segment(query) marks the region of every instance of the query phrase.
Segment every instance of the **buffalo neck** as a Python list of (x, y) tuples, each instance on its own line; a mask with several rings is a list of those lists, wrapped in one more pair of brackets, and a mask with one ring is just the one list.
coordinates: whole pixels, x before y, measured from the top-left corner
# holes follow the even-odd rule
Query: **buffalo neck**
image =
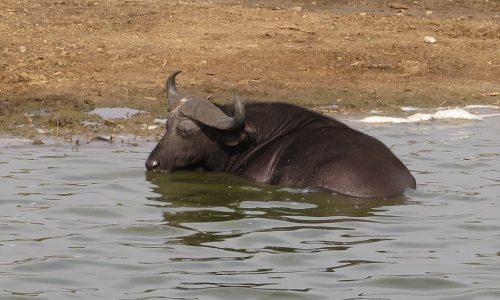
[(223, 163), (219, 163), (217, 170), (220, 171), (240, 174), (244, 172), (247, 167), (247, 162), (252, 161), (254, 157), (261, 157), (265, 151), (270, 160), (266, 161), (267, 167), (271, 172), (275, 161), (281, 151), (285, 148), (292, 138), (292, 134), (296, 137), (302, 133), (326, 127), (338, 126), (339, 127), (347, 127), (343, 123), (315, 112), (303, 108), (295, 105), (283, 103), (270, 103), (252, 103), (245, 106), (246, 112), (246, 122), (255, 128), (255, 133), (250, 134), (250, 141), (247, 146), (241, 148), (236, 151), (226, 151)]

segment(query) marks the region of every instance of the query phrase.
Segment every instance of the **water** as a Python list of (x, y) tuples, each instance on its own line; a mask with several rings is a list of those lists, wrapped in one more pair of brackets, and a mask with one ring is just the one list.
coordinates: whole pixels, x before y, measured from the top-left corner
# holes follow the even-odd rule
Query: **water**
[(71, 145), (58, 141), (35, 147), (25, 140), (0, 139), (0, 299), (316, 299), (500, 299), (500, 293), (500, 118), (493, 117), (478, 121), (438, 121), (419, 124), (409, 123), (376, 125), (354, 122), (349, 124), (383, 140), (411, 169), (418, 182), (418, 189), (392, 199), (353, 199), (318, 191), (298, 190), (255, 184), (241, 178), (223, 174), (184, 172), (169, 174), (146, 174), (143, 164), (154, 143), (139, 142), (139, 146), (99, 143), (83, 144), (76, 153)]
[(107, 119), (120, 118), (127, 118), (136, 114), (144, 112), (140, 110), (126, 107), (113, 107), (111, 108), (96, 108), (88, 113), (90, 114), (94, 114), (98, 115), (103, 118)]

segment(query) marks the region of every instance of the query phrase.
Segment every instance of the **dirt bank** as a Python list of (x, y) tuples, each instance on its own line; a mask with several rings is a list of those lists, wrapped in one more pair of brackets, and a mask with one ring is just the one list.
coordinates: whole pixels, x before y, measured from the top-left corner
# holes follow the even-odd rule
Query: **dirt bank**
[[(176, 69), (184, 70), (178, 81), (181, 89), (204, 95), (211, 94), (215, 101), (225, 101), (235, 94), (250, 99), (282, 100), (313, 106), (337, 105), (339, 114), (377, 109), (392, 110), (402, 105), (424, 106), (457, 105), (464, 103), (500, 104), (500, 2), (496, 0), (414, 1), (347, 1), (281, 1), (275, 0), (227, 1), (221, 0), (211, 1), (57, 0), (31, 1), (3, 0), (0, 5), (0, 131), (31, 136), (42, 134), (95, 134), (103, 132), (127, 132), (146, 135), (160, 134), (161, 128), (151, 130), (154, 118), (165, 114), (163, 91), (163, 81), (168, 73)], [(147, 111), (130, 119), (109, 122), (87, 114), (93, 107), (126, 106)]]

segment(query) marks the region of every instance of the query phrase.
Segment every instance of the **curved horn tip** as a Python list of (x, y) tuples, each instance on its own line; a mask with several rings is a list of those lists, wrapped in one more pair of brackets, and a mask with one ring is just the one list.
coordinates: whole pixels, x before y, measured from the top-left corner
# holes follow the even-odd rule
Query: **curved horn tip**
[(178, 105), (181, 98), (177, 91), (176, 85), (175, 78), (178, 74), (182, 72), (181, 70), (177, 70), (172, 73), (171, 74), (167, 79), (166, 82), (167, 102), (170, 111), (171, 111)]
[(184, 71), (181, 70), (176, 70), (172, 72), (170, 76), (170, 77), (174, 77), (178, 75), (180, 73)]
[(178, 74), (182, 72), (182, 70), (177, 70), (173, 72), (168, 76), (168, 77), (166, 81), (167, 86), (173, 84), (175, 87), (175, 79)]

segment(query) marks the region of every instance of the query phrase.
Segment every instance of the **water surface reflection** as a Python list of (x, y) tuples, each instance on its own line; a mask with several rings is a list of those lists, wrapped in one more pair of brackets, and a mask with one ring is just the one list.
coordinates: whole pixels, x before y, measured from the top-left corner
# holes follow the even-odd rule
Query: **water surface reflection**
[[(263, 233), (276, 232), (278, 238), (280, 233), (305, 230), (349, 230), (343, 223), (350, 222), (374, 222), (366, 218), (386, 210), (384, 207), (404, 204), (408, 201), (404, 195), (390, 198), (376, 199), (355, 198), (336, 194), (322, 190), (298, 189), (258, 184), (234, 175), (219, 173), (205, 173), (181, 171), (172, 173), (160, 173), (146, 172), (146, 179), (152, 183), (154, 192), (161, 196), (148, 198), (153, 201), (152, 205), (163, 209), (163, 216), (167, 225), (192, 230), (192, 233), (169, 242), (196, 246), (216, 242), (223, 244), (216, 247), (231, 250), (222, 243), (231, 239), (239, 238), (250, 233)], [(306, 251), (331, 250), (346, 250), (350, 243), (329, 241), (323, 241), (318, 249), (310, 246), (315, 243), (309, 242), (301, 243), (309, 245)], [(266, 249), (271, 248), (275, 251), (303, 251), (304, 247), (297, 248), (266, 245)], [(370, 239), (363, 242), (373, 242), (378, 239)], [(243, 251), (240, 249), (232, 249), (236, 251)]]

